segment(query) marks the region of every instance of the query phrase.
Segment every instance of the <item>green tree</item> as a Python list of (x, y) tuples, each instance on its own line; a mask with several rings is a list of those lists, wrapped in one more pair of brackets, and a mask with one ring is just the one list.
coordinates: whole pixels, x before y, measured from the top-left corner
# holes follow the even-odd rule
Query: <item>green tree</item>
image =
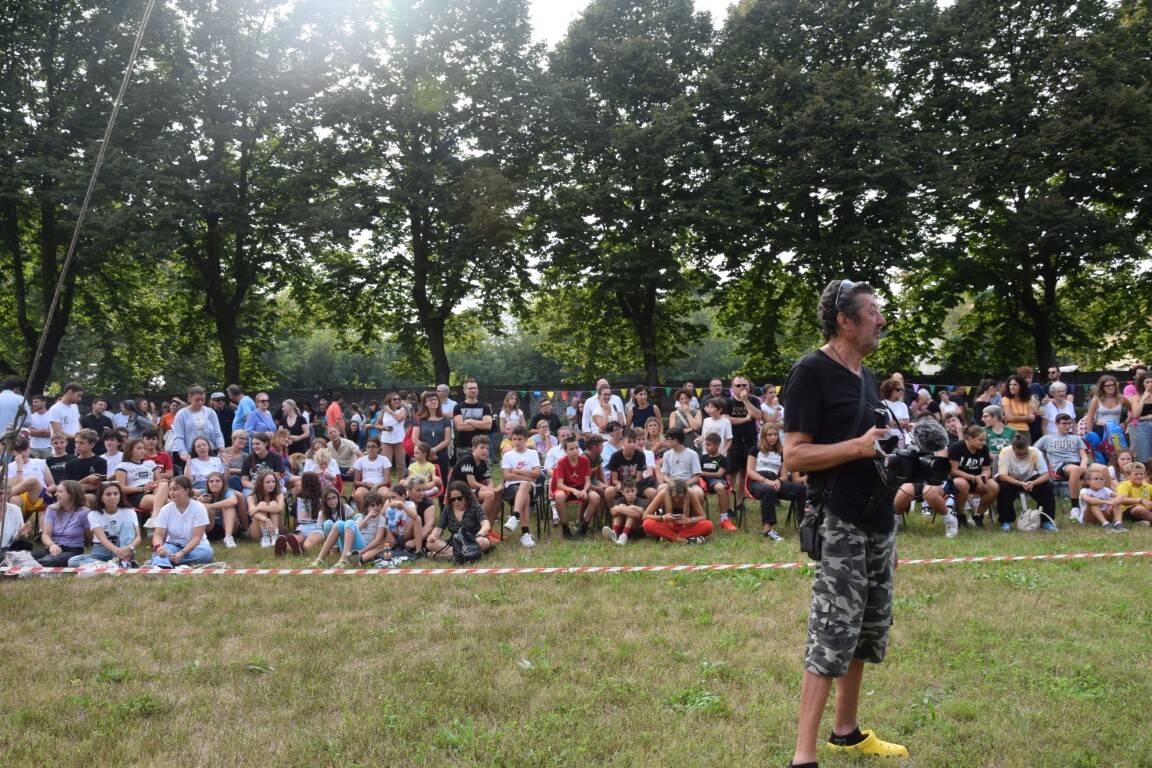
[[(691, 0), (593, 0), (550, 57), (551, 82), (544, 112), (545, 150), (541, 158), (539, 192), (533, 207), (536, 241), (544, 253), (541, 305), (549, 310), (554, 338), (578, 353), (561, 357), (586, 369), (602, 362), (606, 354), (614, 358), (617, 370), (638, 357), (648, 384), (658, 383), (660, 366), (679, 355), (684, 342), (700, 330), (688, 320), (694, 292), (693, 267), (699, 263), (699, 246), (690, 228), (688, 203), (696, 191), (703, 136), (694, 123), (690, 98), (705, 74), (713, 33), (709, 15), (694, 13)], [(569, 325), (584, 327), (569, 333)]]
[(313, 270), (312, 303), (330, 306), (339, 300), (339, 310), (326, 316), (346, 327), (356, 327), (365, 343), (390, 332), (414, 364), (429, 359), (437, 381), (447, 381), (451, 371), (446, 347), (450, 336), (479, 324), (497, 331), (503, 312), (519, 303), (526, 276), (521, 230), (523, 178), (532, 151), (531, 111), (534, 107), (541, 49), (531, 43), (526, 4), (523, 0), (426, 0), (419, 2), (371, 4), (372, 22), (361, 25), (353, 76), (329, 94), (325, 121), (345, 162), (341, 181), (358, 196), (355, 210), (371, 241), (357, 250), (328, 254)]
[(132, 197), (132, 166), (116, 145), (110, 150), (96, 198), (71, 271), (64, 278), (58, 312), (50, 319), (43, 356), (35, 370), (30, 370), (97, 150), (112, 105), (109, 96), (119, 84), (139, 18), (140, 8), (126, 3), (85, 3), (62, 0), (4, 4), (0, 9), (0, 294), (0, 337), (0, 369), (10, 373), (20, 370), (30, 373), (33, 392), (49, 379), (70, 323), (78, 294), (83, 294), (90, 279), (104, 269), (131, 269), (130, 246), (140, 229), (135, 210), (124, 204)]
[(698, 115), (712, 137), (705, 192), (699, 199), (697, 229), (722, 262), (725, 280), (715, 293), (722, 323), (745, 340), (738, 347), (748, 358), (748, 370), (755, 375), (780, 375), (796, 355), (818, 340), (813, 312), (820, 289), (834, 276), (868, 281), (892, 298), (891, 277), (915, 254), (927, 247), (917, 194), (924, 182), (925, 158), (897, 86), (904, 52), (930, 20), (934, 5), (916, 0), (886, 0), (864, 3), (836, 0), (747, 0), (732, 11), (717, 47), (712, 71), (700, 91)]
[[(1046, 366), (1057, 352), (1083, 342), (1080, 306), (1096, 292), (1080, 278), (1090, 269), (1113, 270), (1145, 254), (1130, 203), (1112, 187), (1125, 173), (1126, 154), (1133, 149), (1117, 105), (1133, 96), (1134, 85), (1101, 41), (1114, 32), (1115, 14), (1104, 0), (1011, 3), (962, 0), (941, 13), (937, 24), (909, 55), (908, 89), (918, 95), (913, 114), (923, 124), (926, 140), (949, 160), (930, 193), (937, 234), (955, 239), (963, 254), (929, 253), (915, 266), (914, 277), (936, 284), (934, 303), (946, 309), (971, 300), (974, 311), (957, 329), (961, 336), (952, 346), (985, 345), (1020, 352), (1021, 339), (1031, 341), (1028, 357)], [(1066, 293), (1074, 287), (1078, 291), (1076, 303)]]
[(161, 120), (149, 127), (152, 142), (141, 150), (141, 158), (152, 166), (142, 193), (163, 259), (175, 253), (184, 265), (170, 276), (200, 300), (203, 317), (213, 324), (225, 381), (253, 380), (259, 373), (259, 350), (269, 348), (278, 329), (271, 325), (275, 291), (299, 278), (302, 263), (325, 247), (350, 243), (341, 190), (333, 177), (328, 146), (320, 139), (318, 97), (340, 77), (333, 65), (342, 16), (321, 0), (304, 0), (287, 6), (270, 0), (221, 0), (210, 4), (189, 2), (172, 9), (149, 49), (150, 59), (138, 85)]

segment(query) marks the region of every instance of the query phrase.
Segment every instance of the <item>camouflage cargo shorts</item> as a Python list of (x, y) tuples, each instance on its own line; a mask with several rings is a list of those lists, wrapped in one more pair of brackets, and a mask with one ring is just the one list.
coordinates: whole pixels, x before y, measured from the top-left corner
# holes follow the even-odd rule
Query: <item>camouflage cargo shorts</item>
[(895, 533), (869, 533), (829, 513), (822, 524), (823, 552), (814, 584), (805, 655), (805, 668), (818, 675), (838, 678), (845, 674), (852, 659), (857, 658), (865, 662), (878, 663), (884, 659), (892, 616)]

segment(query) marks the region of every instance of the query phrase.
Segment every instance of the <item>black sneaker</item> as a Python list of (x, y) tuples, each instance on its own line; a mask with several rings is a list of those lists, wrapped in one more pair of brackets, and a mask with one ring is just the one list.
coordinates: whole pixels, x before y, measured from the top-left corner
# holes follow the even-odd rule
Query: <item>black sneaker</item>
[(984, 528), (984, 516), (979, 514), (973, 514), (972, 519), (976, 528)]
[(569, 526), (566, 524), (561, 524), (560, 529), (562, 534), (562, 538), (566, 540), (573, 540), (575, 537)]

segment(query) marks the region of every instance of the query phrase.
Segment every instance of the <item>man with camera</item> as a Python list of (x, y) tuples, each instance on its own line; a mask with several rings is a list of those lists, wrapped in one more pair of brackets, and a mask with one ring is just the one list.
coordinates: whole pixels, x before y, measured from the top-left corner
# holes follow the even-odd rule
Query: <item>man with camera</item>
[[(790, 767), (805, 768), (817, 766), (817, 733), (833, 680), (838, 678), (833, 725), (828, 744), (830, 751), (890, 757), (908, 757), (907, 748), (880, 740), (871, 730), (860, 731), (857, 713), (865, 662), (878, 663), (884, 659), (891, 622), (895, 560), (893, 490), (877, 470), (877, 443), (887, 437), (888, 428), (877, 426), (876, 410), (880, 401), (876, 379), (861, 361), (877, 348), (885, 324), (869, 284), (837, 279), (822, 291), (817, 315), (826, 344), (795, 362), (784, 388), (785, 451), (790, 469), (808, 474), (812, 510), (805, 515), (809, 536), (802, 546), (819, 561), (808, 628), (796, 748)], [(823, 512), (823, 520), (815, 530), (812, 523)]]

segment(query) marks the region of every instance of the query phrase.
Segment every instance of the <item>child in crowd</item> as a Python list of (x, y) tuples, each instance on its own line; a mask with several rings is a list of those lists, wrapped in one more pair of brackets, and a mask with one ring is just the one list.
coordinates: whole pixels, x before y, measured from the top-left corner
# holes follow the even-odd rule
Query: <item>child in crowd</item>
[(114, 478), (116, 471), (123, 459), (124, 455), (121, 448), (126, 441), (120, 431), (112, 429), (107, 429), (101, 437), (105, 447), (105, 451), (103, 455), (106, 465), (106, 474), (109, 479)]
[(720, 453), (721, 443), (721, 436), (714, 432), (709, 432), (704, 435), (705, 452), (701, 459), (701, 476), (708, 494), (717, 496), (720, 513), (720, 527), (728, 531), (734, 531), (738, 529), (730, 519), (731, 501), (731, 486), (728, 477), (728, 462), (726, 457)]
[(1144, 463), (1132, 461), (1126, 467), (1125, 480), (1118, 485), (1116, 490), (1123, 513), (1124, 518), (1134, 521), (1147, 527), (1152, 521), (1152, 485), (1146, 481), (1147, 472)]
[(376, 438), (371, 438), (366, 441), (365, 455), (358, 457), (353, 466), (353, 482), (354, 486), (353, 497), (354, 504), (359, 508), (363, 509), (363, 500), (371, 492), (383, 493), (387, 490), (389, 479), (389, 471), (392, 466), (390, 459), (380, 454), (381, 442)]
[(327, 557), (333, 549), (339, 546), (340, 556), (336, 564), (336, 568), (347, 568), (353, 561), (358, 567), (361, 563), (360, 556), (364, 551), (366, 540), (375, 542), (382, 519), (383, 499), (379, 493), (372, 491), (363, 498), (363, 513), (356, 514), (354, 518), (335, 521), (317, 557), (312, 563), (312, 568), (322, 568)]
[(206, 532), (211, 540), (214, 535), (221, 536), (225, 547), (231, 549), (237, 547), (234, 536), (239, 521), (242, 530), (246, 528), (248, 523), (246, 513), (241, 517), (239, 509), (240, 495), (228, 486), (226, 478), (222, 472), (213, 472), (208, 475), (205, 489), (196, 497), (205, 507), (208, 513), (209, 521)]
[(288, 549), (294, 554), (303, 554), (310, 549), (321, 544), (324, 540), (324, 519), (323, 488), (320, 476), (312, 472), (305, 472), (300, 479), (300, 490), (295, 500), (295, 514), (297, 526), (295, 532), (288, 534), (280, 534), (275, 538), (274, 551), (277, 556), (283, 556)]
[(581, 522), (581, 527), (586, 530), (586, 516), (592, 518), (599, 507), (599, 496), (590, 493), (591, 477), (591, 466), (588, 458), (580, 453), (578, 441), (569, 435), (564, 441), (565, 457), (556, 462), (550, 482), (551, 496), (563, 537), (568, 540), (574, 537), (569, 527), (567, 506), (570, 501), (575, 501), (579, 504), (578, 518)]
[(628, 478), (621, 481), (620, 486), (620, 493), (611, 509), (611, 525), (605, 525), (602, 531), (604, 537), (621, 546), (626, 545), (638, 526), (642, 526), (644, 517), (644, 501), (639, 495), (636, 480)]
[(527, 446), (527, 431), (521, 424), (512, 429), (513, 449), (503, 455), (501, 464), (504, 481), (503, 500), (513, 506), (513, 511), (505, 523), (505, 528), (514, 533), (519, 527), (521, 532), (520, 543), (525, 548), (531, 548), (536, 545), (529, 529), (529, 519), (530, 507), (535, 495), (535, 484), (541, 473), (539, 455)]
[(1123, 507), (1117, 492), (1108, 487), (1108, 475), (1103, 465), (1093, 464), (1089, 469), (1087, 476), (1088, 487), (1081, 490), (1080, 497), (1080, 508), (1084, 516), (1083, 522), (1087, 524), (1099, 523), (1105, 532), (1115, 532), (1126, 533), (1127, 529), (1122, 526)]
[(249, 530), (250, 537), (255, 538), (259, 535), (261, 548), (271, 548), (280, 533), (280, 523), (285, 510), (285, 499), (275, 473), (270, 471), (261, 471), (256, 477), (250, 501), (250, 515), (252, 524)]
[[(399, 489), (394, 489), (390, 491), (384, 514), (385, 525), (378, 534), (383, 533), (387, 550), (394, 550), (402, 546), (412, 553), (423, 549), (423, 526), (416, 503), (406, 497), (404, 492)], [(385, 553), (385, 559), (391, 559), (390, 553)], [(371, 543), (368, 550), (372, 549)]]
[(701, 451), (704, 447), (704, 436), (713, 433), (717, 434), (721, 439), (720, 451), (721, 455), (727, 456), (732, 440), (732, 433), (731, 422), (725, 413), (727, 402), (723, 397), (713, 397), (705, 402), (704, 410), (707, 416), (703, 421), (701, 436), (696, 438), (696, 445)]
[(689, 493), (687, 483), (682, 480), (673, 480), (665, 486), (649, 504), (644, 513), (643, 528), (646, 535), (674, 542), (679, 541), (689, 544), (703, 544), (708, 536), (713, 532), (713, 525), (704, 514), (702, 506), (698, 498)]
[(97, 507), (88, 513), (89, 528), (94, 542), (89, 553), (75, 556), (69, 559), (68, 566), (74, 568), (89, 567), (95, 574), (111, 563), (112, 567), (134, 568), (138, 567), (134, 559), (136, 548), (140, 542), (140, 534), (134, 509), (125, 503), (121, 489), (116, 483), (106, 483), (100, 488)]
[(61, 435), (51, 437), (51, 454), (45, 461), (55, 483), (59, 483), (66, 479), (67, 465), (75, 459), (74, 455), (68, 452), (68, 438)]
[(414, 448), (413, 456), (414, 460), (408, 467), (408, 478), (418, 481), (426, 498), (434, 498), (442, 492), (442, 481), (438, 474), (438, 466), (431, 461), (432, 450), (430, 445), (425, 442), (417, 442)]

